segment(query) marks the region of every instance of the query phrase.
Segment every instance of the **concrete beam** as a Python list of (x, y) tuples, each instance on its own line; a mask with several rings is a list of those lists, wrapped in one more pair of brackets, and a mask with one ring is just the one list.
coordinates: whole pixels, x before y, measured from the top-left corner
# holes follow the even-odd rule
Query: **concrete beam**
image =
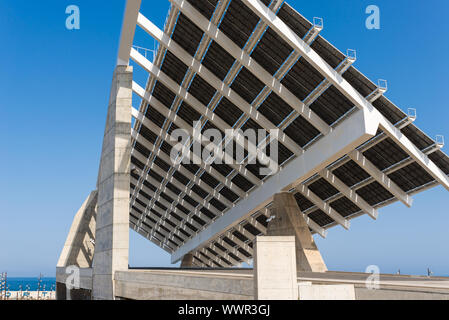
[(95, 239), (96, 217), (96, 209), (98, 197), (98, 191), (92, 191), (76, 214), (73, 221), (65, 243), (57, 264), (57, 267), (66, 267), (74, 265), (80, 268), (92, 268), (92, 264)]
[(194, 238), (176, 251), (172, 256), (172, 263), (176, 262), (185, 254), (218, 236), (221, 231), (229, 229), (248, 217), (267, 206), (272, 200), (272, 195), (282, 190), (289, 191), (345, 155), (374, 136), (377, 132), (378, 124), (369, 119), (365, 112), (360, 110), (356, 112), (350, 117), (346, 119), (339, 125), (328, 135), (324, 137), (311, 146), (303, 155), (291, 161), (276, 175), (269, 177), (263, 185), (251, 193), (251, 197), (242, 200), (232, 209), (227, 212), (227, 214), (219, 218)]

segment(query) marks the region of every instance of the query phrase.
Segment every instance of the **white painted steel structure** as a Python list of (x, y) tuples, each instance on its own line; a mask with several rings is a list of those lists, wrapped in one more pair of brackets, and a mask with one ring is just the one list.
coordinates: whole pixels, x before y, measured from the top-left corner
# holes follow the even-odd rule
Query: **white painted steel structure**
[[(338, 225), (349, 230), (351, 219), (366, 214), (377, 220), (379, 208), (398, 199), (410, 208), (413, 194), (439, 184), (449, 190), (447, 157), (440, 151), (442, 144), (428, 142), (429, 138), (412, 124), (416, 116), (405, 116), (392, 123), (402, 112), (384, 98), (386, 84), (376, 87), (353, 67), (355, 52), (350, 50), (345, 58), (321, 37), (322, 23), (310, 24), (283, 1), (235, 0), (170, 0), (172, 6), (163, 31), (140, 13), (141, 0), (127, 0), (117, 64), (126, 65), (131, 61), (150, 74), (145, 88), (134, 82), (132, 87), (135, 94), (143, 100), (139, 109), (133, 109), (134, 125), (132, 158), (135, 164), (131, 181), (130, 225), (137, 232), (171, 254), (173, 263), (179, 261), (186, 253), (193, 253), (196, 265), (203, 267), (228, 267), (251, 261), (252, 241), (257, 235), (266, 233), (266, 220), (271, 218), (270, 208), (273, 195), (281, 191), (293, 192), (305, 207), (302, 213), (312, 231), (325, 238), (328, 228)], [(224, 131), (229, 128), (242, 128), (252, 122), (264, 130), (280, 129), (279, 142), (290, 152), (276, 175), (269, 177), (258, 176), (244, 164), (230, 164), (228, 170), (203, 162), (194, 169), (181, 165), (173, 165), (163, 147), (176, 144), (170, 140), (170, 132), (175, 126), (193, 134), (194, 126), (181, 111), (186, 105), (198, 115), (202, 126), (210, 124)], [(155, 61), (151, 62), (132, 47), (136, 25), (160, 44)], [(260, 58), (261, 52), (276, 61), (263, 39), (275, 35), (276, 44), (291, 51), (272, 71), (269, 61)], [(257, 21), (250, 35), (233, 35), (229, 29), (239, 19), (237, 11), (244, 11), (247, 17), (239, 22), (244, 25)], [(280, 104), (292, 110), (279, 121), (265, 109), (271, 96), (277, 98)], [(224, 100), (233, 105), (242, 114), (232, 126), (226, 114), (217, 112)], [(194, 82), (201, 80), (215, 92), (207, 104), (192, 88)], [(332, 98), (354, 105), (330, 120), (328, 113), (333, 115), (332, 103), (326, 104)], [(315, 78), (320, 80), (301, 97), (289, 82), (293, 76), (305, 88)], [(291, 131), (298, 121), (312, 136), (304, 143)], [(225, 136), (225, 144), (235, 141), (249, 152), (249, 157), (258, 157), (251, 150), (249, 140)], [(162, 83), (175, 98), (169, 107), (158, 93)], [(219, 75), (225, 59), (233, 60), (224, 76)], [(182, 81), (175, 80), (177, 64), (187, 69), (181, 73)], [(257, 84), (257, 94), (250, 100), (245, 95)], [(151, 109), (164, 118), (163, 124), (157, 124)], [(248, 80), (243, 91), (238, 85), (245, 73)], [(360, 174), (356, 177), (346, 171), (345, 166), (350, 166)], [(402, 159), (392, 160), (394, 150), (403, 154)], [(247, 189), (238, 177), (243, 177), (252, 186)], [(303, 68), (301, 80), (295, 72), (296, 67)], [(299, 30), (308, 24), (309, 30), (301, 35)], [(203, 34), (193, 46), (195, 34)], [(419, 171), (414, 182), (412, 168)], [(238, 36), (245, 38), (243, 45), (238, 43)], [(427, 141), (426, 147), (419, 147), (420, 141)], [(177, 33), (183, 35), (187, 40), (180, 39)]]

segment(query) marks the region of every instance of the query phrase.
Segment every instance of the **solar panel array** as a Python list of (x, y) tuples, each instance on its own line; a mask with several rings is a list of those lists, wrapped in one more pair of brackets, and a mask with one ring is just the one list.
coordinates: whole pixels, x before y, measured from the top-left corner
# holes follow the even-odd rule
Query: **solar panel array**
[[(170, 133), (186, 124), (192, 125), (194, 121), (201, 121), (203, 131), (220, 127), (157, 77), (151, 75), (145, 88), (152, 95), (152, 103), (142, 102), (140, 110), (144, 117), (135, 122), (132, 157), (130, 219), (134, 229), (170, 253), (175, 251), (216, 219), (224, 214), (268, 177), (259, 175), (260, 163), (247, 165), (243, 170), (227, 164), (198, 165), (192, 164), (173, 166), (169, 159), (174, 143), (159, 133)], [(241, 49), (247, 53), (272, 76), (279, 80), (286, 89), (306, 105), (329, 127), (335, 127), (357, 109), (348, 99), (267, 25), (240, 0), (187, 0), (191, 5), (215, 25)], [(165, 28), (165, 33), (220, 80), (273, 125), (281, 129), (292, 143), (279, 143), (279, 164), (284, 165), (299, 155), (297, 150), (306, 150), (324, 136), (321, 130), (295, 110), (280, 94), (275, 92), (231, 55), (227, 49), (211, 39), (194, 22), (172, 5)], [(286, 3), (276, 0), (262, 0), (289, 27), (331, 66), (336, 70), (387, 119), (393, 124), (435, 163), (445, 174), (449, 175), (449, 160), (436, 143), (413, 124), (410, 117), (379, 92), (379, 87), (352, 66), (353, 57), (345, 55), (319, 35), (320, 26), (310, 22)], [(176, 55), (160, 46), (154, 64), (173, 81), (210, 110), (230, 128), (263, 129), (259, 122), (245, 112), (180, 60)], [(375, 167), (384, 173), (404, 192), (410, 195), (438, 184), (433, 177), (390, 138), (379, 130), (378, 135), (358, 149)], [(252, 256), (252, 241), (256, 235), (265, 234), (270, 214), (268, 207), (230, 229), (194, 252), (195, 262), (198, 266), (225, 267), (249, 261)], [(328, 167), (329, 171), (373, 207), (378, 208), (398, 199), (347, 155)], [(344, 218), (351, 219), (361, 214), (363, 210), (324, 177), (316, 175), (302, 183)], [(295, 190), (294, 194), (300, 209), (318, 226), (325, 229), (336, 225), (336, 221), (323, 212), (311, 199)], [(170, 117), (169, 110), (179, 118)]]

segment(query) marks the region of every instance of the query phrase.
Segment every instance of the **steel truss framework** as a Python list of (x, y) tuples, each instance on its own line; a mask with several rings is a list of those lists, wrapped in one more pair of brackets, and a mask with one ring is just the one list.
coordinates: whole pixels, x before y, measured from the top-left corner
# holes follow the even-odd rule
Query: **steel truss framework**
[[(386, 85), (383, 80), (378, 87), (352, 66), (356, 60), (355, 51), (349, 50), (346, 56), (320, 36), (324, 24), (317, 17), (312, 24), (282, 0), (170, 0), (171, 8), (163, 31), (149, 21), (140, 10), (141, 0), (128, 0), (120, 43), (119, 64), (132, 62), (148, 72), (149, 77), (145, 87), (133, 82), (133, 91), (142, 101), (139, 109), (132, 109), (134, 117), (131, 184), (130, 227), (172, 255), (172, 262), (176, 262), (189, 252), (193, 254), (195, 264), (202, 267), (226, 267), (252, 262), (252, 239), (265, 233), (271, 215), (272, 197), (278, 191), (287, 191), (294, 194), (304, 217), (313, 232), (325, 237), (329, 228), (339, 225), (349, 230), (351, 219), (366, 214), (375, 220), (378, 216), (378, 208), (399, 200), (407, 206), (412, 206), (412, 195), (439, 184), (449, 190), (449, 159), (441, 150), (443, 145), (429, 138), (413, 124), (416, 117), (414, 113), (405, 114), (384, 96)], [(255, 129), (279, 129), (279, 160), (282, 168), (276, 175), (266, 177), (259, 175), (260, 164), (171, 164), (170, 153), (175, 144), (170, 138), (171, 131), (181, 128), (192, 134), (194, 121), (201, 122), (201, 130), (216, 128), (223, 132), (228, 128)], [(152, 62), (132, 47), (135, 27), (140, 28), (159, 43), (157, 54)], [(248, 141), (238, 136), (225, 136), (223, 144), (240, 143), (247, 149), (249, 158), (256, 157), (248, 146)], [(265, 143), (272, 143), (272, 136)]]

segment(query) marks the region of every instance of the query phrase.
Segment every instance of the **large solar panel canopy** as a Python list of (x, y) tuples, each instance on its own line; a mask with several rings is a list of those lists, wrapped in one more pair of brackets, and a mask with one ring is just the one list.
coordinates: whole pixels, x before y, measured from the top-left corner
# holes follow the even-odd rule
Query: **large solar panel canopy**
[[(274, 193), (285, 192), (293, 193), (311, 231), (325, 237), (328, 229), (337, 226), (349, 229), (351, 219), (367, 214), (376, 220), (379, 208), (400, 201), (410, 208), (413, 195), (440, 184), (449, 191), (449, 159), (441, 150), (444, 143), (441, 138), (432, 139), (413, 124), (416, 117), (414, 110), (403, 111), (385, 97), (386, 81), (372, 82), (352, 65), (356, 60), (356, 52), (350, 49), (344, 54), (321, 36), (323, 21), (315, 17), (311, 23), (283, 0), (170, 0), (171, 7), (163, 30), (148, 20), (140, 9), (141, 0), (129, 0), (125, 14), (119, 57), (122, 62), (130, 60), (148, 73), (148, 81), (144, 84), (135, 80), (132, 85), (134, 93), (141, 98), (140, 108), (133, 109), (134, 123), (132, 133), (130, 223), (133, 229), (171, 254), (173, 264), (190, 252), (194, 257), (194, 264), (200, 267), (230, 267), (251, 261), (253, 254), (252, 242), (256, 236), (266, 234), (270, 219)], [(258, 160), (254, 163), (173, 163), (171, 156), (177, 142), (169, 138), (174, 130), (181, 129), (191, 133), (198, 129), (202, 132), (212, 128), (222, 132), (226, 143), (236, 141), (235, 137), (225, 135), (227, 129), (266, 130), (265, 145), (277, 143), (279, 170), (273, 175), (260, 175), (260, 169), (265, 166)], [(142, 29), (159, 44), (155, 58), (150, 60), (137, 45), (132, 46), (135, 27)], [(246, 144), (247, 159), (257, 158)], [(273, 129), (278, 129), (278, 135), (273, 137)]]

